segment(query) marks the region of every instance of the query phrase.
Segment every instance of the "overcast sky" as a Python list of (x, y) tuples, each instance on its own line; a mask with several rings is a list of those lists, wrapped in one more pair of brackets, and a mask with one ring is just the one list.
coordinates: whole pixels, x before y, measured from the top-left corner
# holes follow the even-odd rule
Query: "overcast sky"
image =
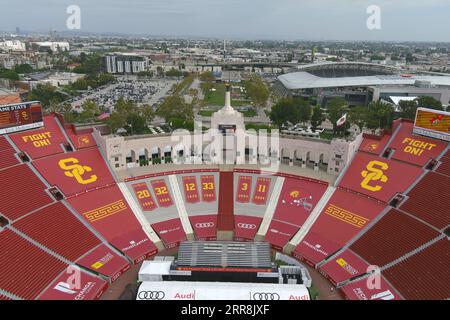
[[(159, 36), (186, 36), (251, 39), (310, 40), (376, 40), (441, 41), (450, 42), (450, 0), (0, 0), (1, 15), (0, 30), (9, 31), (19, 27), (23, 30), (38, 31), (47, 31), (51, 28), (58, 31), (65, 30), (67, 17), (66, 8), (70, 5), (78, 5), (81, 9), (81, 31), (92, 32), (114, 32), (130, 34), (145, 34)], [(366, 23), (369, 16), (366, 12), (368, 5), (378, 5), (381, 9), (381, 30), (368, 30)]]

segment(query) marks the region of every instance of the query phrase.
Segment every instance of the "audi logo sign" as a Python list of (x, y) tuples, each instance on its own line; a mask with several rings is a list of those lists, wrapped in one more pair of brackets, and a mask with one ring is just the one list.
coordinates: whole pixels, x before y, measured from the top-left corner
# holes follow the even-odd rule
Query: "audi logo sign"
[(245, 229), (249, 229), (251, 230), (256, 229), (256, 225), (255, 224), (239, 223), (237, 224), (238, 228)]
[(196, 223), (195, 226), (197, 228), (211, 228), (215, 226), (216, 225), (212, 222), (208, 222), (204, 223)]
[(255, 292), (257, 293), (253, 293), (252, 298), (253, 296), (253, 300), (280, 300), (280, 297), (278, 293), (260, 292)]
[(162, 291), (141, 291), (140, 293), (139, 291), (138, 298), (141, 300), (160, 300), (164, 299), (165, 295), (166, 294)]

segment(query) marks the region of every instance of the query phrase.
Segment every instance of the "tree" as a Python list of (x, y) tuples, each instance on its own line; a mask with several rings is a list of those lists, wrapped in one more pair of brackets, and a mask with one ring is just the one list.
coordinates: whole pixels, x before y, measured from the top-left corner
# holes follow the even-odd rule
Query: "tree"
[(358, 106), (350, 110), (348, 119), (351, 124), (353, 124), (357, 125), (360, 131), (362, 131), (367, 121), (368, 113), (369, 115), (368, 108), (364, 106)]
[(95, 120), (96, 115), (100, 115), (100, 110), (98, 106), (95, 101), (91, 100), (85, 100), (81, 106), (83, 110), (80, 114), (79, 117), (79, 121), (82, 122), (94, 122)]
[(345, 113), (346, 107), (347, 109), (347, 104), (346, 100), (340, 97), (336, 97), (336, 98), (331, 99), (328, 105), (328, 120), (332, 123), (333, 127), (333, 132), (335, 133), (338, 131), (337, 122)]
[(58, 89), (50, 84), (39, 84), (34, 88), (33, 88), (28, 98), (31, 101), (36, 100), (41, 102), (43, 107), (46, 108), (50, 107), (50, 101), (53, 100), (53, 103), (60, 103), (65, 100), (65, 99), (64, 95), (60, 92), (56, 90)]
[(179, 77), (183, 76), (183, 72), (180, 71), (175, 69), (176, 68), (171, 68), (170, 70), (166, 72), (166, 76), (169, 77)]
[(313, 110), (311, 118), (311, 125), (313, 130), (314, 130), (323, 123), (323, 115), (322, 110), (320, 106), (317, 106), (313, 108)]
[(181, 120), (193, 120), (194, 116), (192, 106), (185, 103), (184, 98), (178, 94), (176, 94), (166, 98), (162, 104), (159, 107), (156, 112), (157, 115), (163, 118), (168, 122), (169, 119), (177, 118)]
[(302, 99), (300, 99), (298, 104), (299, 112), (299, 119), (303, 124), (311, 120), (311, 107), (308, 102)]
[(413, 101), (402, 100), (399, 102), (400, 112), (400, 116), (401, 118), (414, 120), (416, 115), (416, 111), (418, 107), (418, 105), (417, 100)]
[(269, 97), (269, 91), (266, 85), (259, 76), (255, 75), (254, 74), (250, 80), (245, 82), (245, 85), (248, 96), (254, 101), (255, 105), (264, 107), (266, 104)]
[(122, 98), (120, 98), (115, 105), (113, 113), (110, 116), (107, 123), (112, 132), (116, 133), (118, 129), (122, 128), (126, 130), (128, 134), (141, 134), (149, 132), (148, 125), (154, 117), (154, 115), (150, 105), (145, 105), (139, 108), (132, 100), (126, 101)]
[(392, 106), (386, 103), (380, 102), (373, 102), (369, 104), (368, 109), (367, 127), (371, 129), (382, 128), (382, 129), (386, 128), (390, 128), (392, 124), (394, 113)]
[(438, 100), (435, 99), (435, 98), (427, 96), (422, 96), (417, 99), (418, 107), (428, 108), (436, 110), (443, 110), (442, 103)]
[(14, 71), (19, 74), (27, 74), (33, 72), (33, 69), (31, 65), (27, 64), (20, 64), (15, 66)]
[(19, 80), (19, 76), (18, 73), (13, 70), (12, 70), (2, 69), (4, 70), (0, 70), (0, 78), (8, 79), (9, 80), (14, 81), (18, 81)]
[(309, 104), (305, 100), (301, 99), (295, 99), (290, 97), (281, 99), (277, 104), (273, 106), (269, 116), (272, 122), (273, 122), (280, 127), (288, 123), (296, 124), (302, 121), (305, 122), (310, 119), (311, 110)]

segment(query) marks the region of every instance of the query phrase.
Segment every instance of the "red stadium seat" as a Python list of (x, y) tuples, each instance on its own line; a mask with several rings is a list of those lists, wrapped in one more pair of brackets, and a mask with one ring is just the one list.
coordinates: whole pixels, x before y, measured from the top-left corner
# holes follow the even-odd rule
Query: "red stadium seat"
[(0, 246), (1, 250), (0, 261), (0, 288), (21, 298), (29, 300), (37, 298), (42, 291), (58, 276), (66, 269), (67, 264), (39, 248), (26, 240), (11, 230), (5, 230), (0, 233)]
[(71, 261), (74, 261), (94, 248), (102, 242), (89, 230), (61, 203), (54, 204), (39, 210), (21, 219), (13, 224), (13, 226), (44, 246), (64, 257)]
[(26, 164), (23, 164), (0, 171), (0, 179), (3, 191), (0, 195), (0, 213), (12, 221), (32, 211), (40, 208), (53, 202), (50, 196), (45, 191), (45, 185)]

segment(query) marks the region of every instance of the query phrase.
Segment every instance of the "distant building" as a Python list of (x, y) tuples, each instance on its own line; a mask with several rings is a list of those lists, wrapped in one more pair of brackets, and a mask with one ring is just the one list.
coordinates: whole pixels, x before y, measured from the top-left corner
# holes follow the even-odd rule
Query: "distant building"
[(33, 42), (32, 45), (37, 47), (37, 49), (41, 51), (50, 50), (53, 52), (58, 52), (69, 51), (70, 49), (70, 44), (67, 42), (51, 42), (48, 41), (44, 42)]
[(104, 57), (104, 64), (106, 73), (119, 74), (136, 74), (146, 70), (148, 65), (148, 61), (146, 57), (141, 56), (134, 54), (128, 53), (130, 54), (119, 53), (121, 54), (109, 54)]
[(53, 73), (49, 72), (44, 72), (42, 73), (38, 73), (30, 75), (29, 78), (30, 89), (32, 89), (35, 85), (40, 84), (51, 84), (52, 86), (59, 87), (72, 84), (86, 75), (81, 74), (65, 72), (57, 72)]
[(26, 47), (25, 43), (18, 40), (9, 40), (1, 42), (0, 43), (0, 50), (9, 51), (26, 51)]

